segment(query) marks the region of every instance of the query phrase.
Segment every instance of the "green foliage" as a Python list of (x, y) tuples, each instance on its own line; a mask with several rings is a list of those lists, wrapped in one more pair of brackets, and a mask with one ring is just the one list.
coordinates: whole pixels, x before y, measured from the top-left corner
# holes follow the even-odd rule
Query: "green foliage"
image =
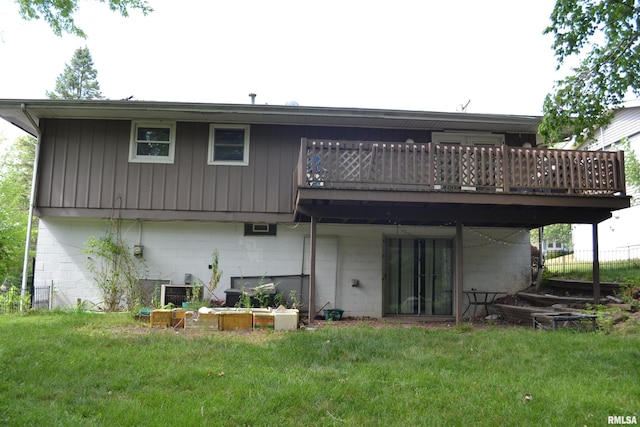
[(291, 290), (289, 294), (289, 308), (294, 309), (298, 309), (301, 307), (301, 303), (299, 299), (295, 290)]
[[(631, 148), (629, 140), (626, 137), (622, 139), (622, 149), (624, 150), (625, 158), (625, 177), (627, 189), (627, 194), (634, 190), (640, 190), (640, 162), (635, 151)], [(633, 204), (637, 203), (638, 201), (634, 199)]]
[(266, 292), (260, 288), (254, 293), (253, 297), (257, 304), (259, 308), (265, 308), (269, 307), (270, 299), (270, 293)]
[(4, 282), (0, 287), (0, 314), (4, 314), (17, 313), (21, 311), (28, 310), (30, 307), (31, 298), (28, 294), (23, 297), (21, 295), (21, 289), (17, 286), (8, 286)]
[(209, 298), (213, 299), (214, 295), (214, 291), (216, 290), (219, 283), (222, 277), (223, 273), (219, 266), (219, 254), (217, 248), (212, 254), (211, 274), (210, 279), (208, 283), (207, 289), (209, 294)]
[(119, 229), (117, 225), (111, 225), (104, 237), (91, 236), (87, 239), (83, 253), (89, 255), (87, 265), (98, 288), (102, 294), (105, 311), (117, 311), (123, 303), (130, 310), (139, 305), (142, 298), (142, 289), (140, 283), (140, 279), (146, 276), (146, 266), (143, 261), (135, 258), (130, 249), (119, 236)]
[(543, 232), (543, 240), (547, 242), (559, 242), (566, 246), (571, 246), (572, 242), (572, 229), (570, 224), (552, 224), (544, 227)]
[[(22, 18), (26, 20), (43, 19), (50, 27), (56, 35), (61, 36), (63, 32), (76, 35), (83, 38), (87, 37), (86, 33), (75, 24), (74, 15), (77, 11), (79, 7), (78, 0), (16, 0), (20, 7), (19, 12)], [(100, 0), (101, 3), (107, 3), (111, 11), (120, 13), (124, 17), (129, 16), (129, 9), (138, 9), (145, 15), (153, 11), (144, 0)]]
[(204, 289), (204, 283), (199, 278), (195, 278), (192, 283), (192, 289), (187, 289), (186, 294), (187, 298), (187, 302), (191, 308), (207, 307), (209, 302), (204, 301), (204, 297), (203, 293)]
[(626, 303), (631, 305), (633, 310), (637, 311), (640, 310), (640, 283), (628, 283), (620, 285), (621, 293), (620, 298)]
[(247, 292), (246, 292), (244, 287), (243, 287), (238, 300), (235, 305), (235, 307), (240, 308), (252, 308), (252, 302), (251, 295)]
[[(36, 138), (24, 136), (16, 139), (12, 145), (10, 150), (4, 158), (0, 159), (0, 280), (7, 279), (9, 284), (16, 284), (21, 281), (29, 208), (29, 201), (36, 145)], [(32, 246), (34, 248), (37, 236), (35, 232), (37, 228), (34, 224), (34, 233), (32, 233)]]
[(70, 65), (66, 63), (63, 73), (58, 76), (56, 80), (56, 87), (54, 92), (47, 92), (47, 96), (51, 99), (100, 99), (104, 98), (100, 91), (99, 83), (97, 80), (97, 72), (94, 67), (92, 58), (89, 50), (86, 46), (83, 48), (78, 48), (73, 55)]
[(543, 119), (538, 131), (547, 143), (557, 142), (575, 134), (578, 143), (590, 139), (594, 130), (609, 123), (612, 117), (612, 109), (621, 106), (625, 96), (630, 92), (640, 96), (640, 31), (638, 18), (639, 10), (638, 2), (633, 0), (615, 1), (591, 0), (557, 0), (550, 18), (552, 23), (543, 32), (554, 36), (553, 47), (559, 68), (570, 58), (577, 57), (579, 64), (571, 69), (572, 74), (556, 82), (552, 92), (546, 96), (543, 106)]
[(274, 297), (273, 302), (274, 300), (274, 307), (278, 308), (276, 307), (282, 306), (286, 307), (287, 303), (287, 301), (285, 297), (283, 292), (278, 292)]
[(597, 319), (598, 331), (607, 334), (614, 332), (615, 321), (614, 315), (618, 313), (622, 313), (622, 310), (619, 308), (610, 308), (605, 305), (601, 304), (593, 305), (595, 304), (586, 304), (586, 309), (596, 315)]

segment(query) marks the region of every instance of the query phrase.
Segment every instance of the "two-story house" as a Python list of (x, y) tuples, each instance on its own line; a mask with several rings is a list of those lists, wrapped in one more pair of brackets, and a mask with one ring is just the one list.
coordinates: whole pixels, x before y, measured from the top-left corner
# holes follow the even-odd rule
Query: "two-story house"
[(622, 153), (551, 150), (537, 146), (540, 117), (341, 108), (122, 101), (0, 100), (0, 116), (40, 139), (34, 211), (40, 219), (35, 274), (35, 283), (54, 284), (54, 306), (74, 305), (78, 299), (100, 302), (100, 296), (87, 270), (83, 248), (88, 237), (103, 235), (108, 220), (119, 220), (122, 237), (132, 246), (142, 246), (150, 277), (183, 284), (185, 274), (207, 280), (212, 251), (217, 250), (224, 275), (216, 296), (222, 299), (233, 278), (268, 276), (309, 275), (305, 309), (342, 308), (345, 316), (417, 316), (461, 319), (466, 303), (463, 292), (470, 289), (514, 292), (531, 285), (529, 229), (553, 223), (597, 223), (611, 216), (611, 211), (630, 205), (625, 193)]

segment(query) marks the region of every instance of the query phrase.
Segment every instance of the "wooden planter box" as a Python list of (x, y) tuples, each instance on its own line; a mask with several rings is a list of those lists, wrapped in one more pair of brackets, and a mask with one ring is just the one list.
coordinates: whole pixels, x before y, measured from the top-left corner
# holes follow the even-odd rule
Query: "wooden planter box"
[(193, 312), (180, 309), (172, 309), (172, 327), (177, 328), (185, 328), (187, 324), (187, 321), (193, 317)]
[(217, 313), (218, 317), (219, 327), (218, 325), (219, 330), (225, 331), (242, 330), (251, 330), (253, 327), (253, 314), (250, 312), (231, 312), (222, 311)]
[(197, 319), (194, 323), (195, 327), (202, 329), (206, 329), (217, 330), (219, 329), (219, 317), (218, 313), (198, 313)]
[(150, 325), (153, 327), (169, 327), (172, 325), (172, 321), (173, 315), (171, 310), (163, 309), (156, 309), (151, 312), (150, 317)]

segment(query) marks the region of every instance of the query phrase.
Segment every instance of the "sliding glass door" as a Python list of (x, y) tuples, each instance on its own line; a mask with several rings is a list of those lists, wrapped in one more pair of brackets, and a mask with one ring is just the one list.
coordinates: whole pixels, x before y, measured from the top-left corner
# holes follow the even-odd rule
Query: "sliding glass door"
[(385, 238), (384, 246), (385, 250), (385, 266), (384, 311), (386, 315), (423, 315), (427, 316), (444, 315), (452, 315), (453, 289), (453, 242), (449, 239), (397, 238)]

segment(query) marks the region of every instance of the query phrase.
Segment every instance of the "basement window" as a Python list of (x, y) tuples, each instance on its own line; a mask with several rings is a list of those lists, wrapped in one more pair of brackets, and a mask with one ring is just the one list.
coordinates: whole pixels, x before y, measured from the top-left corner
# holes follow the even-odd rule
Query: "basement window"
[(245, 166), (249, 164), (249, 153), (250, 127), (247, 125), (230, 125), (210, 124), (209, 143), (208, 164), (213, 165), (224, 165)]
[(131, 128), (129, 159), (130, 162), (145, 163), (173, 163), (175, 151), (175, 122), (148, 122), (132, 121)]
[(275, 236), (277, 233), (277, 224), (259, 223), (244, 223), (244, 236), (257, 236), (261, 235), (268, 236)]

